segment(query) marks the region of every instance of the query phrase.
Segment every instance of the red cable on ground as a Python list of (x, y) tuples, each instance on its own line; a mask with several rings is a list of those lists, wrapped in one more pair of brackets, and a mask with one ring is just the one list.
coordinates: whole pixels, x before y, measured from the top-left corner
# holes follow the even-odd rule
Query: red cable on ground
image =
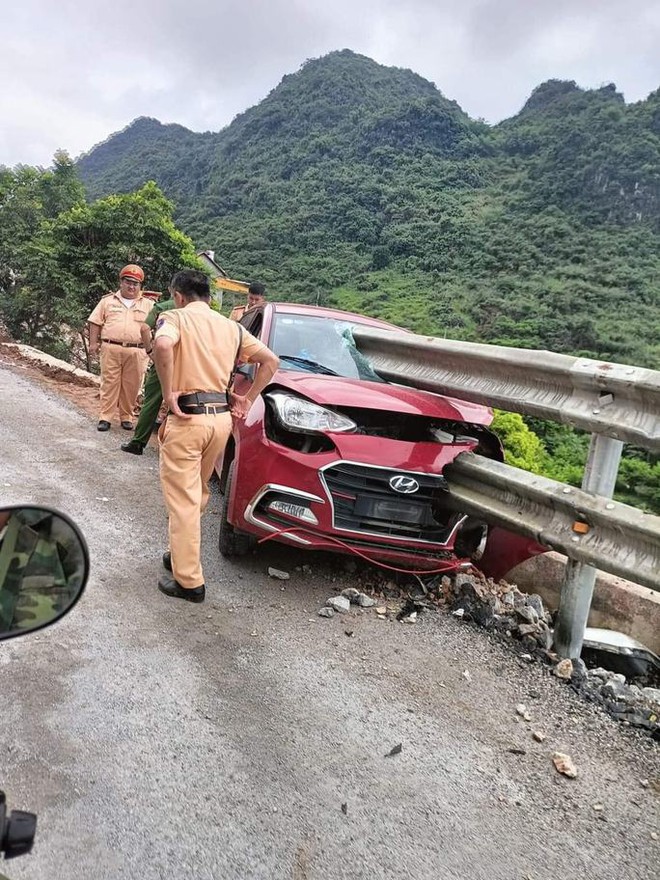
[(447, 561), (442, 567), (437, 569), (416, 571), (399, 568), (379, 561), (370, 557), (356, 548), (352, 547), (336, 537), (327, 535), (320, 535), (305, 527), (286, 527), (277, 530), (257, 541), (260, 544), (273, 539), (283, 534), (294, 532), (305, 532), (317, 538), (325, 539), (320, 544), (316, 543), (315, 548), (322, 546), (333, 546), (333, 543), (339, 545), (351, 553), (359, 556), (371, 564), (399, 573), (417, 576), (439, 574), (457, 569), (463, 564), (457, 560)]

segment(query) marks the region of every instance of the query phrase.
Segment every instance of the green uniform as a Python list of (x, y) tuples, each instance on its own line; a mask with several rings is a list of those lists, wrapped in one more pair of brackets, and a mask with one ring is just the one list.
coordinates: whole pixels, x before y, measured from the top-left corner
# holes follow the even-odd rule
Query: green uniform
[(81, 589), (84, 575), (84, 557), (77, 537), (69, 525), (55, 515), (31, 508), (13, 511), (4, 531), (0, 545), (0, 629), (4, 632), (33, 628), (52, 621), (73, 602)]
[[(162, 402), (162, 391), (154, 363), (152, 363), (147, 371), (144, 386), (144, 394), (142, 408), (135, 428), (133, 440), (143, 446), (147, 445), (155, 424)], [(160, 303), (156, 303), (151, 311), (146, 317), (145, 322), (153, 332), (156, 321), (161, 313), (174, 308), (175, 304), (171, 298)]]

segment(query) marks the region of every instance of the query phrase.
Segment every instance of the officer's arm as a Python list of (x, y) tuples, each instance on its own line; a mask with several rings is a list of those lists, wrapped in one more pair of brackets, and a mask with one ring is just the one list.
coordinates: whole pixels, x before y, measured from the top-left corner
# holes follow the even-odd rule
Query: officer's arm
[(148, 324), (143, 322), (140, 326), (140, 332), (141, 340), (146, 349), (147, 354), (150, 354), (152, 349), (152, 333), (151, 329)]
[(252, 404), (270, 382), (273, 376), (279, 367), (280, 360), (269, 348), (264, 347), (249, 357), (249, 363), (258, 363), (260, 367), (257, 373), (250, 389), (245, 396)]
[(89, 350), (92, 355), (98, 350), (99, 346), (99, 340), (101, 327), (97, 324), (91, 322), (88, 324), (89, 328)]
[(163, 399), (167, 402), (173, 391), (172, 385), (173, 373), (173, 351), (174, 341), (169, 337), (165, 335), (160, 335), (154, 340), (153, 351), (153, 357), (159, 379), (161, 386)]

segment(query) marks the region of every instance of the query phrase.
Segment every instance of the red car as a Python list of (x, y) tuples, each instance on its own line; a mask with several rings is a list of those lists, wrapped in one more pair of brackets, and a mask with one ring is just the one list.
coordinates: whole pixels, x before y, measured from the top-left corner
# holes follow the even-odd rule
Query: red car
[[(431, 571), (482, 556), (488, 535), (488, 526), (453, 508), (443, 473), (445, 465), (468, 449), (502, 461), (503, 455), (499, 438), (488, 428), (493, 412), (483, 406), (383, 381), (353, 343), (351, 328), (358, 324), (402, 332), (386, 322), (336, 310), (293, 304), (268, 303), (245, 314), (240, 323), (280, 356), (280, 369), (244, 421), (235, 421), (232, 439), (216, 467), (223, 495), (219, 548), (224, 556), (244, 554), (257, 539), (271, 538), (299, 548), (322, 549), (355, 554), (409, 571)], [(246, 364), (237, 370), (235, 389), (240, 395), (248, 391), (255, 367)], [(505, 553), (493, 574), (500, 575), (519, 559)]]

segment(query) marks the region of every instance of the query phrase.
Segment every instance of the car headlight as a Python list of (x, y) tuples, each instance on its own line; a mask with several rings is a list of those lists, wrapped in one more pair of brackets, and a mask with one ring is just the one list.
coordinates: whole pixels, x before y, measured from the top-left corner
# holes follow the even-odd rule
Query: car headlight
[(343, 415), (302, 398), (283, 392), (274, 391), (267, 394), (266, 398), (270, 401), (281, 424), (289, 430), (302, 433), (345, 432), (355, 431), (357, 426), (355, 422)]

